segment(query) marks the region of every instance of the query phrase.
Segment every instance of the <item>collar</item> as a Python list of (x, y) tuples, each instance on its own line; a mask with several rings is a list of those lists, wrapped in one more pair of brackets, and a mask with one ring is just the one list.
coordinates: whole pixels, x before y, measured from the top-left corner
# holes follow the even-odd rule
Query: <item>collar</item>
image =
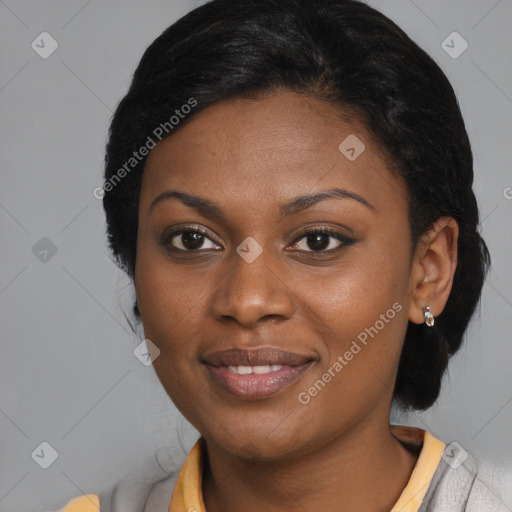
[[(414, 452), (419, 453), (418, 459), (407, 484), (391, 512), (418, 512), (434, 474), (439, 464), (445, 444), (433, 436), (427, 431), (416, 427), (397, 425), (390, 425), (390, 431), (402, 444)], [(205, 445), (204, 438), (200, 437), (191, 450), (182, 467), (176, 482), (168, 512), (206, 512), (202, 496), (202, 474)]]

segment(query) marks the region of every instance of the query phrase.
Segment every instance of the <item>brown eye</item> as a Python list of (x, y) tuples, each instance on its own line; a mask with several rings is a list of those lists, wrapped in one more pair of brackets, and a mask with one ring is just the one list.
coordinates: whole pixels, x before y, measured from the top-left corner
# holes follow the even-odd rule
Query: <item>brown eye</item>
[(201, 249), (220, 249), (220, 246), (208, 237), (202, 230), (196, 229), (180, 229), (182, 230), (174, 231), (165, 237), (165, 244), (173, 249), (189, 252), (195, 251)]
[(307, 252), (333, 252), (346, 246), (353, 244), (355, 241), (347, 237), (336, 231), (325, 228), (316, 228), (316, 229), (308, 231), (294, 241), (292, 248), (297, 250)]

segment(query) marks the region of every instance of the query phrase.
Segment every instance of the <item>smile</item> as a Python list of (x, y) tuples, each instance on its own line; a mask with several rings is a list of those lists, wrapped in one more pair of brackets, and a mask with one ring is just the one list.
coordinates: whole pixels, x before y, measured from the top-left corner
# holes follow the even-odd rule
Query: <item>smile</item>
[(274, 365), (268, 366), (270, 365), (260, 366), (227, 366), (228, 370), (232, 373), (241, 375), (260, 374), (265, 374), (278, 371), (282, 369), (282, 365)]
[(283, 350), (276, 347), (267, 346), (249, 349), (235, 347), (207, 354), (201, 361), (205, 366), (212, 383), (216, 388), (227, 392), (231, 395), (246, 400), (256, 400), (271, 396), (283, 390), (299, 380), (302, 376), (312, 365), (316, 357)]

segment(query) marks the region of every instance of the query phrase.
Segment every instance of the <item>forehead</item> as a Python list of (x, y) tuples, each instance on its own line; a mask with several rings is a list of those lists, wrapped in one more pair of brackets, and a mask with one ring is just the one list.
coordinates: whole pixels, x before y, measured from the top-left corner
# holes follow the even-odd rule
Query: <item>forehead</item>
[(158, 144), (149, 155), (144, 172), (142, 199), (147, 201), (167, 188), (179, 188), (186, 192), (193, 192), (227, 201), (235, 197), (249, 202), (261, 197), (286, 199), (291, 196), (339, 185), (362, 195), (374, 204), (405, 199), (405, 187), (399, 178), (390, 170), (386, 154), (361, 121), (331, 104), (308, 95), (285, 91), (250, 100), (237, 98), (217, 103), (204, 109), (175, 133)]

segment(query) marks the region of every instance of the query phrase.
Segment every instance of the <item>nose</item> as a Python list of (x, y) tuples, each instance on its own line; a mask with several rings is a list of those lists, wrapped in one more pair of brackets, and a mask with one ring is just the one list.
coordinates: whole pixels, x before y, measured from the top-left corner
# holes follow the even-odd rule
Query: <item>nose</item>
[(214, 316), (221, 321), (233, 320), (246, 327), (254, 327), (264, 319), (289, 319), (294, 314), (294, 303), (292, 290), (280, 274), (276, 264), (272, 262), (273, 256), (270, 251), (263, 251), (255, 260), (249, 263), (235, 252), (224, 275), (219, 281), (212, 300), (212, 307)]

